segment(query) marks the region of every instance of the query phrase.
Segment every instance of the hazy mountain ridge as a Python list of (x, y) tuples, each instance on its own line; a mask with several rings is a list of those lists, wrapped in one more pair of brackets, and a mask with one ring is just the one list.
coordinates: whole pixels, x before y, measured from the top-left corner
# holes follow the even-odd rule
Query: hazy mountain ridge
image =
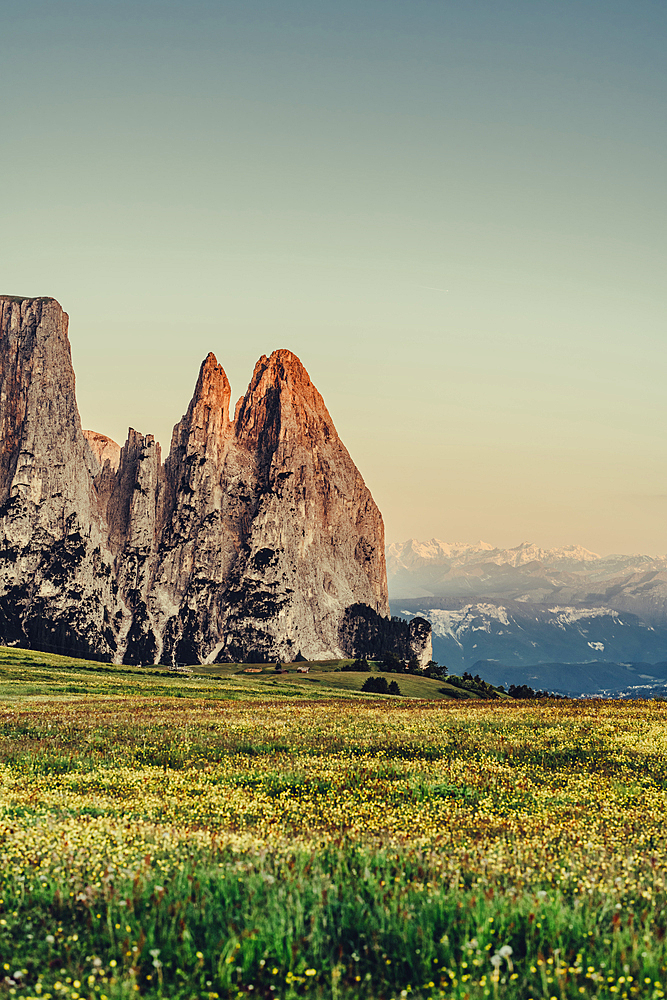
[(490, 562), (500, 565), (505, 564), (517, 566), (537, 561), (550, 565), (566, 563), (576, 564), (596, 562), (603, 558), (581, 546), (574, 545), (550, 549), (545, 549), (531, 543), (525, 542), (511, 549), (500, 549), (482, 541), (475, 543), (450, 543), (435, 538), (424, 543), (412, 538), (402, 543), (392, 543), (387, 545), (387, 560), (392, 559), (392, 565), (400, 566), (413, 569), (428, 564), (435, 564), (445, 566), (456, 566), (480, 562)]
[[(432, 623), (434, 657), (455, 671), (474, 670), (493, 683), (504, 683), (496, 669), (501, 666), (512, 682), (573, 693), (617, 693), (632, 688), (623, 663), (659, 663), (667, 660), (667, 558), (639, 554), (601, 556), (577, 545), (546, 549), (527, 542), (510, 549), (495, 548), (487, 543), (449, 543), (435, 538), (423, 543), (413, 539), (388, 545), (386, 553), (390, 597), (394, 614), (423, 616)], [(620, 664), (614, 683), (596, 664), (603, 660)], [(649, 691), (665, 682), (662, 676), (645, 682)], [(562, 667), (562, 683), (554, 684), (555, 663)]]
[(480, 661), (474, 664), (472, 670), (485, 680), (497, 686), (526, 685), (536, 690), (541, 689), (572, 697), (592, 696), (631, 698), (664, 697), (667, 690), (667, 662), (652, 664), (641, 662), (619, 663), (596, 660), (591, 662), (575, 663), (548, 663), (526, 667), (509, 666), (491, 661)]
[(492, 660), (513, 667), (532, 666), (549, 662), (579, 663), (594, 660), (659, 662), (667, 659), (667, 625), (649, 625), (637, 615), (602, 606), (592, 607), (533, 603), (522, 601), (487, 601), (474, 602), (453, 598), (446, 601), (436, 597), (391, 602), (393, 612), (407, 617), (411, 615), (422, 617), (431, 622), (434, 658), (454, 671), (469, 670), (480, 660)]
[(389, 544), (386, 551), (389, 592), (392, 600), (440, 597), (477, 599), (490, 598), (543, 604), (552, 601), (569, 605), (587, 604), (635, 614), (652, 624), (667, 623), (667, 557), (638, 554), (617, 554), (602, 556), (576, 545), (547, 549), (526, 542), (512, 549), (495, 548), (484, 542), (475, 544), (447, 543), (435, 538), (426, 543), (411, 539), (405, 542)]

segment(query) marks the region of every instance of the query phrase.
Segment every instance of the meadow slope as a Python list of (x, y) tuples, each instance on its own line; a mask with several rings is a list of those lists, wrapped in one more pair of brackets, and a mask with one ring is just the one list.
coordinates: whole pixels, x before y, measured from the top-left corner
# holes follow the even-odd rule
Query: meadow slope
[(115, 1000), (122, 997), (219, 998), (261, 997), (476, 998), (664, 997), (667, 980), (665, 881), (667, 858), (664, 823), (667, 794), (667, 705), (662, 703), (462, 701), (367, 697), (340, 689), (315, 700), (312, 689), (254, 678), (165, 677), (142, 671), (6, 654), (0, 679), (0, 996)]

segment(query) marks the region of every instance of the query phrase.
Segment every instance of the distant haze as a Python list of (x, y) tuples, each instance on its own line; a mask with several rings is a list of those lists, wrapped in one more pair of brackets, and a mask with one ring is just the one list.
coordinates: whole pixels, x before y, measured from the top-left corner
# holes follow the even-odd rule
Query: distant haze
[(597, 552), (667, 553), (667, 349), (665, 188), (667, 139), (665, 128), (667, 7), (662, 0), (564, 0), (560, 3), (374, 0), (329, 4), (260, 0), (98, 0), (5, 0), (0, 37), (3, 131), (0, 293), (55, 296), (68, 312), (82, 423), (123, 443), (129, 425), (158, 437), (166, 453), (172, 426), (186, 410), (202, 359), (213, 350), (232, 381), (234, 400), (246, 390), (256, 358), (284, 346), (301, 357), (385, 517), (388, 539), (445, 537), (509, 548), (527, 539), (544, 548), (576, 544)]

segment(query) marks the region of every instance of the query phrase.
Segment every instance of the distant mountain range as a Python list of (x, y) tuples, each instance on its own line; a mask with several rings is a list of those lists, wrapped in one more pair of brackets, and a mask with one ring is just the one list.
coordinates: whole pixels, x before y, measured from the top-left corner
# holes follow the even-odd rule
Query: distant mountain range
[(546, 550), (526, 542), (512, 549), (497, 549), (487, 543), (467, 544), (447, 543), (437, 539), (425, 543), (411, 539), (405, 542), (389, 544), (386, 551), (390, 599), (444, 596), (470, 599), (495, 598), (535, 603), (557, 602), (566, 605), (582, 603), (604, 606), (620, 611), (629, 611), (652, 622), (667, 623), (667, 558), (642, 555), (613, 555), (602, 557), (578, 545)]
[[(434, 658), (454, 671), (474, 669), (491, 682), (504, 683), (496, 669), (509, 672), (522, 668), (511, 682), (575, 693), (618, 692), (633, 687), (633, 664), (657, 664), (667, 660), (667, 558), (638, 555), (615, 555), (602, 557), (577, 545), (547, 550), (526, 542), (512, 549), (497, 549), (487, 543), (459, 544), (433, 539), (425, 543), (413, 540), (388, 545), (386, 555), (392, 613), (404, 616), (423, 616), (432, 623)], [(604, 673), (600, 660), (618, 667), (613, 684)], [(563, 671), (562, 684), (555, 684), (555, 667), (571, 664), (574, 670)], [(665, 685), (667, 677), (662, 672), (644, 682), (649, 686)]]

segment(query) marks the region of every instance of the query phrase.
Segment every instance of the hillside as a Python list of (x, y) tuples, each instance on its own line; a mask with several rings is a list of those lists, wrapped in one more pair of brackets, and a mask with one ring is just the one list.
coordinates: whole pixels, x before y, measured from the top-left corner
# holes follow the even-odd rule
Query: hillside
[(543, 663), (526, 666), (514, 666), (481, 660), (474, 664), (472, 670), (494, 686), (503, 685), (506, 689), (511, 685), (526, 685), (535, 689), (542, 689), (572, 697), (589, 696), (636, 698), (664, 697), (667, 684), (667, 662), (652, 664), (639, 662), (631, 663), (617, 663), (597, 660), (583, 663)]
[[(340, 665), (349, 665), (351, 661), (328, 661), (287, 664), (278, 675), (273, 665), (237, 664), (198, 665), (178, 671), (157, 667), (124, 667), (12, 647), (0, 647), (0, 698), (19, 701), (88, 696), (114, 697), (129, 696), (152, 698), (158, 697), (243, 700), (247, 699), (268, 700), (390, 699), (396, 701), (396, 696), (370, 694), (360, 691), (369, 674), (365, 672), (340, 672)], [(389, 682), (398, 681), (402, 697), (409, 699), (476, 699), (475, 693), (463, 691), (445, 682), (412, 675), (384, 674), (378, 669), (372, 676), (385, 676)], [(306, 666), (310, 667), (307, 674), (298, 671)]]

